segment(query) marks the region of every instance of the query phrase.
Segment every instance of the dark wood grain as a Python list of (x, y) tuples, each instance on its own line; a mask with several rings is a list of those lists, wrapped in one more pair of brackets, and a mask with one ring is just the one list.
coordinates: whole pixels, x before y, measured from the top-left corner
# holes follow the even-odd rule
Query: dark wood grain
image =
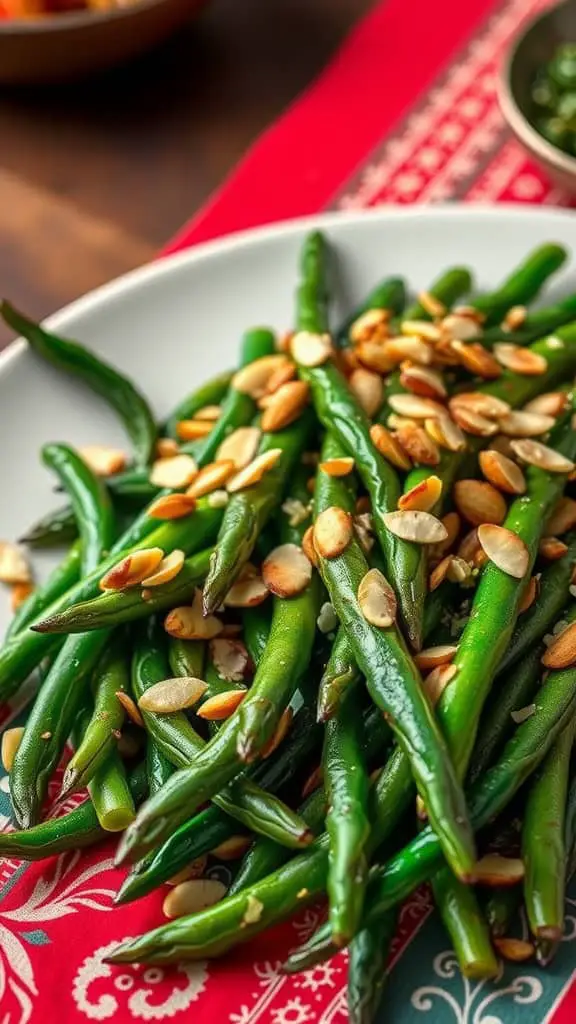
[(35, 315), (44, 315), (105, 280), (147, 260), (199, 206), (228, 173), (252, 141), (319, 72), (354, 22), (372, 5), (371, 0), (214, 0), (195, 21), (167, 44), (131, 65), (73, 85), (3, 91), (0, 97), (0, 290)]

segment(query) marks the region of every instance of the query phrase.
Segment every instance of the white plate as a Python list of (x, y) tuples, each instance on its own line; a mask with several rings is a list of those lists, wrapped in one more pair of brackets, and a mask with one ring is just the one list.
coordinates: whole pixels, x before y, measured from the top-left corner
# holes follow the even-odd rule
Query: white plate
[[(265, 323), (284, 330), (292, 324), (299, 247), (304, 236), (314, 226), (326, 231), (335, 249), (337, 286), (334, 322), (369, 290), (385, 274), (403, 274), (414, 289), (424, 289), (441, 270), (458, 262), (473, 267), (479, 289), (493, 288), (531, 248), (549, 239), (571, 247), (576, 240), (576, 215), (542, 208), (449, 206), (428, 208), (387, 209), (351, 215), (329, 214), (245, 233), (163, 260), (123, 277), (67, 307), (48, 321), (49, 327), (83, 342), (138, 380), (161, 417), (184, 394), (220, 370), (234, 365), (240, 333), (248, 326)], [(58, 502), (51, 489), (51, 477), (39, 462), (38, 452), (44, 442), (64, 440), (76, 444), (110, 442), (126, 446), (124, 433), (107, 407), (82, 387), (36, 360), (20, 342), (0, 356), (0, 435), (2, 439), (2, 501), (0, 505), (0, 538), (11, 539)], [(576, 287), (573, 267), (555, 278), (553, 297)], [(0, 628), (8, 621), (7, 600), (0, 607)], [(49, 561), (45, 556), (34, 559), (43, 574)]]

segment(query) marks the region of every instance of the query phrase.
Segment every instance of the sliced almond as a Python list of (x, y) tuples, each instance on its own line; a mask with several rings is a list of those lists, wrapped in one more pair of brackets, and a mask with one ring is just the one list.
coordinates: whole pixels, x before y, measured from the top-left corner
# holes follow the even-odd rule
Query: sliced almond
[(525, 871), (523, 862), (520, 858), (506, 857), (493, 853), (484, 856), (477, 861), (474, 872), (477, 883), (497, 887), (504, 887), (518, 884), (524, 879)]
[(547, 360), (541, 355), (529, 349), (514, 344), (501, 342), (495, 344), (493, 349), (494, 355), (500, 364), (506, 368), (520, 375), (537, 376), (546, 372), (548, 365)]
[(175, 608), (168, 613), (164, 622), (164, 628), (168, 634), (178, 639), (197, 640), (209, 640), (221, 633), (223, 626), (222, 622), (216, 617), (212, 615), (204, 617), (202, 605), (202, 592), (196, 588), (191, 606), (183, 606)]
[(465, 407), (457, 406), (451, 407), (452, 417), (460, 428), (464, 431), (475, 436), (486, 437), (490, 437), (498, 432), (498, 424), (479, 414)]
[(382, 379), (379, 375), (362, 367), (352, 372), (348, 382), (350, 389), (368, 418), (372, 418), (378, 411), (382, 404), (384, 396), (384, 387)]
[(467, 318), (480, 325), (484, 323), (486, 319), (486, 315), (479, 310), (474, 306), (469, 304), (461, 303), (454, 306), (452, 310), (453, 314)]
[(504, 573), (518, 579), (524, 578), (529, 568), (530, 558), (528, 550), (522, 539), (509, 529), (493, 524), (485, 523), (478, 527), (478, 539), (484, 551), (490, 560)]
[(438, 365), (444, 367), (457, 366), (460, 362), (459, 356), (454, 350), (455, 341), (446, 336), (441, 339), (434, 347), (434, 362)]
[(539, 582), (538, 577), (532, 576), (528, 581), (520, 602), (518, 609), (518, 614), (522, 614), (530, 608), (536, 599), (539, 589)]
[(402, 369), (400, 376), (400, 383), (407, 390), (420, 397), (435, 399), (441, 399), (445, 397), (447, 393), (445, 384), (442, 375), (439, 371), (416, 365), (412, 365)]
[(392, 412), (387, 416), (387, 424), (390, 429), (396, 431), (404, 427), (411, 428), (418, 427), (419, 423), (418, 420), (402, 416)]
[(321, 786), (323, 778), (322, 768), (320, 765), (312, 771), (302, 788), (302, 798), (305, 799), (313, 792)]
[(350, 457), (342, 457), (328, 460), (320, 463), (319, 468), (321, 471), (332, 477), (342, 477), (348, 475), (353, 471), (355, 464), (354, 459)]
[(251, 664), (247, 649), (241, 641), (228, 638), (218, 638), (210, 641), (210, 652), (212, 661), (219, 678), (227, 682), (245, 682)]
[(552, 536), (548, 536), (541, 539), (539, 546), (539, 555), (549, 561), (559, 560), (565, 556), (568, 550), (567, 545), (556, 537)]
[(203, 420), (211, 422), (216, 422), (219, 418), (222, 411), (222, 406), (215, 404), (207, 405), (201, 408), (194, 414), (194, 418), (198, 420)]
[(462, 430), (453, 420), (450, 416), (446, 415), (441, 417), (432, 419), (426, 419), (424, 422), (426, 432), (429, 436), (437, 445), (450, 451), (457, 452), (464, 451), (467, 446), (466, 438)]
[(424, 688), (433, 706), (437, 704), (445, 689), (457, 674), (458, 670), (457, 666), (450, 664), (441, 664), (430, 672), (423, 681)]
[(212, 850), (210, 852), (213, 857), (226, 862), (236, 860), (242, 857), (251, 846), (253, 841), (251, 836), (243, 835), (235, 835), (225, 840)]
[(119, 449), (101, 445), (80, 446), (78, 452), (82, 459), (97, 476), (105, 478), (121, 472), (125, 469), (128, 461), (126, 453)]
[(207, 685), (205, 681), (194, 677), (179, 677), (165, 679), (154, 684), (147, 689), (138, 700), (138, 704), (141, 710), (161, 714), (166, 714), (194, 706), (201, 698), (207, 690)]
[(462, 539), (457, 552), (457, 556), (471, 565), (475, 564), (477, 555), (482, 549), (478, 537), (478, 531), (476, 527), (467, 533)]
[(302, 548), (304, 553), (310, 562), (314, 567), (318, 567), (318, 557), (314, 545), (314, 527), (311, 525), (305, 532), (302, 539)]
[(547, 433), (554, 426), (555, 422), (553, 418), (541, 414), (531, 413), (520, 410), (516, 410), (499, 420), (499, 430), (506, 435), (517, 438), (529, 438)]
[(426, 312), (434, 319), (445, 316), (447, 312), (446, 305), (434, 295), (427, 291), (421, 291), (417, 297), (419, 303)]
[(294, 380), (282, 385), (271, 395), (261, 420), (261, 429), (266, 432), (274, 432), (284, 428), (296, 420), (302, 413), (309, 401), (310, 391), (307, 383), (300, 380)]
[(439, 327), (435, 324), (429, 321), (423, 320), (412, 320), (406, 319), (402, 321), (400, 328), (402, 334), (409, 336), (415, 336), (433, 343), (439, 341), (441, 337), (441, 332)]
[(513, 440), (512, 445), (514, 453), (523, 461), (549, 472), (567, 474), (574, 470), (575, 464), (559, 452), (537, 441), (529, 439)]
[(297, 367), (292, 361), (288, 361), (284, 364), (279, 366), (271, 375), (268, 380), (266, 388), (266, 394), (272, 394), (285, 384), (294, 379), (297, 373)]
[(206, 854), (204, 854), (194, 860), (179, 871), (171, 878), (167, 880), (166, 884), (172, 886), (176, 886), (185, 881), (202, 878), (206, 869), (208, 858)]
[(393, 625), (396, 619), (397, 611), (397, 599), (393, 589), (379, 569), (373, 568), (365, 574), (359, 585), (358, 592), (358, 602), (364, 618), (371, 624), (380, 628), (387, 628)]
[(235, 493), (258, 483), (263, 477), (268, 472), (274, 467), (281, 457), (283, 453), (282, 448), (273, 448), (258, 455), (246, 466), (229, 479), (226, 484), (226, 488), (229, 493)]
[(236, 689), (221, 693), (207, 699), (197, 711), (198, 716), (206, 720), (213, 721), (218, 721), (225, 720), (233, 714), (245, 698), (247, 691), (243, 689)]
[(30, 583), (32, 579), (31, 570), (25, 555), (21, 548), (11, 543), (0, 541), (0, 581), (7, 584)]
[(447, 315), (442, 321), (441, 326), (443, 333), (453, 339), (465, 342), (477, 337), (481, 332), (480, 326), (476, 319), (470, 316), (454, 312)]
[(11, 608), (12, 612), (16, 612), (18, 609), (34, 591), (35, 588), (33, 583), (30, 581), (13, 584), (11, 590)]
[(494, 937), (492, 940), (497, 951), (505, 960), (513, 962), (524, 962), (531, 959), (535, 953), (534, 946), (528, 941), (516, 938), (508, 937)]
[(182, 882), (170, 890), (164, 900), (162, 908), (165, 917), (172, 919), (187, 916), (206, 909), (220, 901), (226, 895), (226, 886), (220, 881), (213, 879), (195, 879)]
[(483, 474), (490, 483), (500, 490), (508, 494), (524, 494), (526, 490), (526, 483), (523, 472), (517, 464), (499, 452), (491, 449), (479, 452), (479, 463)]
[(454, 340), (451, 346), (461, 365), (475, 376), (479, 376), (487, 380), (498, 378), (502, 372), (501, 366), (491, 353), (480, 343), (465, 344), (464, 342)]
[(172, 581), (180, 572), (184, 564), (185, 558), (184, 550), (174, 549), (169, 555), (165, 556), (159, 564), (155, 572), (141, 581), (142, 587), (153, 587), (163, 585)]
[(235, 582), (226, 595), (223, 603), (228, 607), (243, 608), (254, 607), (264, 602), (268, 597), (270, 592), (260, 576), (250, 578), (241, 580)]
[(100, 590), (122, 590), (140, 583), (157, 569), (164, 557), (164, 551), (158, 547), (152, 547), (138, 550), (128, 555), (108, 571), (100, 581)]
[(431, 475), (421, 482), (413, 487), (399, 498), (398, 504), (398, 508), (402, 510), (418, 510), (428, 512), (436, 505), (442, 493), (443, 484), (441, 479), (435, 475)]
[(559, 416), (567, 407), (569, 400), (567, 392), (548, 392), (537, 396), (524, 406), (524, 411), (545, 415), (555, 418)]
[(303, 592), (310, 582), (312, 575), (312, 566), (302, 548), (292, 543), (286, 543), (272, 550), (262, 564), (262, 578), (269, 591), (279, 597), (286, 598), (293, 597)]
[(469, 581), (472, 575), (472, 569), (468, 562), (457, 556), (452, 556), (450, 564), (448, 568), (447, 577), (450, 582), (461, 585)]
[(463, 392), (454, 396), (449, 403), (451, 411), (456, 407), (465, 408), (475, 413), (488, 419), (497, 419), (510, 413), (511, 409), (510, 404), (485, 392), (479, 391), (473, 392)]
[(124, 691), (116, 691), (115, 696), (132, 722), (140, 727), (144, 727), (144, 723), (138, 707), (132, 697)]
[(348, 546), (353, 537), (353, 520), (351, 515), (338, 507), (333, 506), (328, 508), (319, 514), (314, 524), (313, 538), (316, 551), (322, 558), (333, 558), (339, 556)]
[(512, 331), (518, 329), (525, 321), (527, 314), (527, 310), (525, 306), (521, 305), (517, 305), (510, 308), (505, 315), (502, 325), (503, 328)]
[(546, 535), (560, 536), (573, 529), (576, 525), (576, 501), (568, 497), (561, 497), (556, 504), (550, 516), (545, 524), (544, 531)]
[(441, 520), (427, 512), (419, 511), (396, 511), (386, 514), (382, 517), (385, 525), (393, 534), (405, 540), (420, 544), (432, 544), (445, 540), (447, 536), (447, 531)]
[(365, 311), (357, 317), (351, 325), (349, 331), (349, 340), (355, 345), (365, 341), (371, 340), (378, 341), (382, 340), (388, 335), (388, 322), (390, 318), (389, 310), (372, 308)]
[(424, 366), (430, 365), (434, 359), (435, 353), (432, 345), (417, 337), (400, 336), (393, 337), (385, 341), (382, 346), (386, 356), (395, 365), (405, 360), (409, 360), (414, 363)]
[(162, 495), (151, 503), (148, 507), (146, 514), (152, 518), (162, 520), (173, 520), (183, 518), (192, 514), (196, 507), (196, 498), (188, 494), (178, 493)]
[(284, 710), (281, 716), (277, 726), (270, 740), (266, 743), (261, 752), (261, 758), (267, 758), (280, 746), (287, 734), (291, 726), (294, 717), (292, 709), (289, 707)]
[(430, 549), (429, 554), (430, 558), (439, 559), (443, 557), (454, 545), (460, 532), (461, 526), (461, 521), (457, 512), (451, 511), (441, 518), (447, 532), (447, 537), (441, 542)]
[(374, 445), (381, 455), (385, 458), (393, 465), (400, 469), (407, 471), (411, 470), (412, 464), (406, 453), (395, 436), (381, 424), (373, 424), (370, 429), (370, 436)]
[(503, 434), (498, 434), (488, 442), (488, 447), (490, 450), (497, 451), (506, 456), (507, 458), (512, 459), (514, 454), (511, 444), (511, 439), (507, 436)]
[(431, 399), (422, 398), (416, 395), (404, 393), (390, 395), (388, 403), (393, 410), (400, 415), (415, 419), (424, 419), (433, 418), (446, 415), (446, 408), (439, 403)]
[(216, 453), (216, 461), (220, 463), (226, 461), (232, 461), (236, 470), (240, 470), (248, 465), (256, 454), (260, 442), (261, 432), (259, 428), (255, 426), (238, 427), (221, 443)]
[(501, 493), (489, 483), (472, 479), (464, 479), (456, 482), (453, 489), (454, 502), (459, 513), (469, 522), (477, 526), (483, 523), (501, 524), (505, 518), (507, 513), (506, 502)]
[(24, 727), (13, 727), (4, 731), (2, 735), (1, 746), (1, 757), (2, 763), (6, 772), (10, 773), (18, 749), (25, 731)]
[(453, 659), (458, 649), (457, 645), (439, 645), (434, 647), (426, 648), (414, 655), (414, 662), (421, 671), (427, 671), (450, 663)]
[(440, 452), (435, 442), (425, 429), (410, 421), (398, 426), (396, 433), (397, 441), (414, 462), (421, 465), (436, 466), (440, 461)]
[(156, 443), (155, 448), (155, 458), (158, 459), (170, 458), (180, 453), (180, 448), (177, 441), (171, 438), (159, 438)]
[(234, 390), (248, 395), (256, 400), (262, 397), (266, 392), (270, 379), (275, 372), (290, 363), (287, 356), (283, 354), (273, 354), (264, 356), (248, 364), (237, 371), (232, 378), (231, 385)]
[(559, 633), (555, 635), (551, 643), (547, 648), (542, 658), (542, 664), (548, 668), (555, 669), (562, 669), (574, 664), (576, 661), (576, 621), (568, 626)]
[(329, 334), (320, 334), (301, 330), (292, 336), (290, 347), (292, 355), (297, 364), (306, 367), (315, 367), (323, 364), (330, 359), (333, 354), (332, 340)]
[(189, 454), (180, 454), (176, 456), (160, 459), (153, 463), (149, 481), (155, 486), (162, 488), (177, 489), (189, 486), (197, 474), (198, 468), (194, 459)]
[(223, 509), (227, 504), (229, 500), (229, 496), (227, 491), (222, 489), (218, 489), (209, 493), (207, 497), (207, 503), (210, 508)]
[(451, 553), (442, 558), (434, 568), (430, 575), (428, 587), (431, 593), (438, 588), (444, 581), (446, 579), (454, 557)]
[(373, 341), (366, 341), (358, 344), (354, 351), (356, 357), (365, 368), (379, 374), (385, 375), (394, 368), (395, 363), (387, 354), (385, 346)]
[(233, 459), (227, 459), (216, 461), (208, 464), (199, 471), (192, 484), (187, 490), (185, 496), (194, 500), (211, 493), (223, 486), (234, 472), (236, 468)]
[(213, 423), (207, 420), (193, 419), (187, 419), (176, 422), (176, 433), (179, 439), (186, 442), (201, 439), (211, 433), (213, 427)]

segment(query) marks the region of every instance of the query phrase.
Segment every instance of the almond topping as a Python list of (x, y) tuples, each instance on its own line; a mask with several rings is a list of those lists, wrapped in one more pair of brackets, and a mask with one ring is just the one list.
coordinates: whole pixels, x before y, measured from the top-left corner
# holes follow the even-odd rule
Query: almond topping
[(315, 367), (323, 364), (330, 359), (333, 354), (332, 340), (329, 334), (321, 334), (305, 331), (299, 331), (291, 338), (291, 353), (297, 364), (306, 367)]
[(445, 316), (447, 311), (446, 307), (442, 301), (428, 291), (421, 291), (417, 297), (419, 303), (432, 318), (437, 318)]
[(429, 553), (431, 558), (441, 559), (453, 546), (457, 538), (461, 528), (461, 521), (458, 513), (451, 511), (442, 518), (442, 522), (447, 531), (447, 536), (445, 540), (434, 546)]
[(140, 727), (144, 727), (144, 723), (138, 707), (130, 695), (129, 695), (123, 691), (116, 691), (115, 695), (118, 701), (121, 705), (132, 722)]
[(196, 507), (196, 499), (188, 494), (174, 493), (175, 494), (162, 495), (151, 503), (148, 508), (146, 514), (152, 518), (162, 520), (173, 520), (183, 518), (192, 514)]
[(342, 457), (328, 460), (319, 464), (319, 469), (331, 477), (340, 477), (348, 475), (353, 471), (355, 464), (354, 459), (350, 457)]
[(541, 355), (529, 349), (509, 343), (495, 343), (493, 350), (494, 354), (499, 363), (506, 368), (521, 375), (537, 376), (546, 372), (548, 365), (547, 360)]
[(159, 714), (165, 714), (182, 710), (193, 706), (197, 703), (207, 690), (207, 685), (205, 681), (194, 677), (178, 677), (165, 679), (154, 684), (147, 689), (138, 700), (138, 705), (142, 710)]
[(422, 650), (414, 656), (414, 662), (421, 671), (427, 671), (450, 663), (459, 648), (455, 645), (440, 645)]
[(198, 471), (197, 463), (190, 455), (180, 454), (176, 456), (160, 459), (153, 463), (149, 481), (156, 487), (174, 489), (183, 488), (191, 484)]
[(214, 879), (195, 879), (180, 883), (170, 890), (164, 900), (162, 908), (165, 917), (172, 919), (190, 915), (205, 909), (219, 902), (226, 895), (226, 886), (221, 882)]
[(480, 327), (476, 319), (470, 316), (456, 313), (450, 313), (443, 320), (441, 326), (443, 333), (452, 339), (463, 342), (469, 341), (481, 333)]
[(231, 459), (223, 460), (212, 462), (201, 469), (191, 485), (186, 492), (186, 497), (193, 500), (211, 493), (222, 486), (235, 471), (235, 462)]
[(140, 583), (157, 569), (164, 557), (164, 551), (158, 547), (153, 547), (132, 552), (109, 570), (100, 581), (100, 590), (122, 590)]
[(506, 502), (501, 493), (489, 483), (472, 479), (465, 479), (456, 482), (453, 490), (454, 502), (459, 513), (468, 521), (474, 525), (479, 525), (484, 523), (501, 524), (505, 518), (507, 513)]
[(367, 416), (371, 418), (377, 413), (383, 401), (384, 393), (384, 387), (382, 379), (379, 375), (363, 368), (359, 368), (353, 371), (348, 381), (350, 389)]
[(388, 339), (381, 345), (387, 358), (392, 361), (395, 365), (399, 363), (403, 360), (409, 360), (414, 363), (424, 366), (431, 364), (435, 355), (435, 351), (430, 344), (418, 337), (399, 336)]
[(165, 556), (159, 564), (154, 573), (142, 580), (141, 583), (143, 587), (153, 587), (163, 585), (172, 581), (180, 572), (184, 564), (185, 558), (184, 550), (174, 549), (169, 555)]
[(383, 515), (383, 521), (387, 528), (395, 535), (405, 540), (420, 544), (437, 543), (446, 539), (447, 535), (446, 528), (440, 520), (428, 512), (420, 511), (397, 511)]
[(549, 392), (537, 396), (524, 406), (524, 411), (550, 416), (554, 418), (558, 416), (566, 409), (569, 400), (566, 392)]
[(31, 582), (23, 582), (12, 585), (11, 594), (11, 608), (12, 612), (16, 612), (18, 609), (34, 591), (34, 584)]
[(452, 341), (452, 349), (457, 356), (461, 365), (471, 373), (488, 380), (498, 378), (502, 372), (500, 365), (493, 355), (479, 343), (466, 344), (461, 341)]
[(562, 669), (574, 664), (576, 661), (576, 621), (554, 636), (552, 643), (548, 646), (541, 660), (543, 665), (548, 668), (555, 669)]
[(486, 523), (478, 527), (478, 539), (484, 551), (490, 560), (504, 573), (518, 579), (525, 577), (529, 567), (530, 558), (528, 550), (524, 542), (517, 534), (501, 526)]
[(309, 386), (305, 381), (294, 380), (282, 385), (271, 395), (261, 420), (261, 429), (266, 432), (272, 432), (280, 430), (296, 420), (302, 413), (309, 401)]
[(452, 556), (450, 564), (448, 568), (447, 577), (450, 582), (458, 584), (465, 584), (471, 577), (472, 573), (472, 569), (468, 562), (457, 556)]
[(79, 447), (78, 452), (82, 459), (97, 476), (105, 478), (111, 476), (124, 470), (127, 464), (127, 457), (124, 451), (111, 447), (99, 445)]
[(262, 575), (265, 586), (276, 596), (286, 598), (293, 597), (303, 592), (310, 582), (312, 575), (312, 566), (303, 549), (292, 543), (286, 543), (272, 550), (262, 564)]
[(457, 674), (458, 670), (457, 666), (450, 664), (441, 664), (432, 670), (423, 681), (423, 685), (432, 705), (435, 706), (446, 688), (452, 680)]
[(527, 310), (525, 306), (521, 305), (517, 305), (510, 308), (505, 315), (502, 327), (512, 331), (520, 327), (525, 321), (527, 314)]
[(417, 419), (422, 419), (433, 418), (446, 415), (446, 408), (442, 405), (430, 399), (422, 398), (412, 394), (398, 393), (389, 396), (388, 403), (393, 411), (402, 416)]
[(513, 962), (523, 962), (532, 958), (535, 952), (534, 947), (530, 942), (521, 939), (506, 937), (494, 937), (492, 940), (495, 947), (499, 954), (506, 960)]
[(365, 341), (358, 345), (354, 351), (357, 358), (365, 368), (379, 374), (386, 374), (394, 368), (394, 361), (388, 356), (384, 346), (374, 341)]
[(446, 579), (454, 557), (451, 553), (441, 559), (439, 563), (435, 567), (432, 572), (429, 579), (429, 589), (431, 593), (440, 586), (442, 582)]
[(1, 757), (2, 763), (6, 772), (10, 773), (16, 754), (21, 742), (24, 732), (24, 727), (12, 727), (3, 732), (1, 743)]
[(233, 714), (245, 698), (247, 691), (243, 689), (236, 689), (221, 693), (207, 699), (197, 711), (198, 716), (206, 720), (213, 721), (218, 721), (225, 720)]
[(440, 498), (442, 491), (443, 484), (441, 479), (435, 475), (431, 475), (421, 482), (413, 487), (399, 498), (398, 504), (398, 508), (402, 510), (418, 510), (427, 512), (431, 510)]
[(210, 641), (210, 653), (213, 664), (219, 677), (226, 682), (244, 682), (251, 664), (247, 649), (241, 641), (227, 638), (218, 638)]
[(265, 394), (272, 374), (289, 363), (287, 356), (283, 354), (273, 354), (264, 356), (248, 364), (237, 371), (232, 378), (231, 384), (232, 388), (257, 400)]
[(551, 430), (555, 423), (553, 418), (539, 414), (531, 413), (519, 410), (516, 410), (499, 420), (499, 429), (506, 435), (514, 437), (523, 437), (528, 438), (546, 433)]
[(403, 320), (400, 327), (402, 334), (409, 336), (414, 336), (434, 343), (441, 340), (441, 332), (438, 326), (426, 320)]
[(477, 861), (474, 872), (478, 883), (498, 887), (504, 887), (518, 884), (524, 877), (525, 872), (523, 862), (520, 858), (506, 857), (492, 853), (484, 856)]
[(31, 570), (24, 553), (19, 547), (8, 542), (4, 542), (0, 541), (0, 581), (7, 584), (30, 583), (32, 579)]
[(211, 615), (204, 617), (202, 606), (202, 592), (196, 588), (192, 605), (178, 607), (169, 612), (164, 623), (164, 628), (168, 634), (178, 639), (197, 640), (209, 640), (216, 636), (222, 631), (223, 625), (219, 619)]
[(514, 454), (511, 445), (511, 439), (503, 434), (499, 434), (490, 440), (488, 447), (491, 450), (497, 451), (504, 455), (508, 458), (512, 459)]
[(213, 423), (207, 420), (192, 419), (178, 421), (176, 425), (176, 433), (179, 439), (186, 442), (196, 440), (205, 437), (212, 432)]
[(426, 432), (435, 443), (441, 447), (454, 452), (464, 451), (467, 446), (466, 438), (460, 427), (452, 420), (450, 416), (446, 415), (441, 417), (433, 419), (426, 419), (424, 424)]
[(169, 879), (167, 880), (166, 884), (172, 886), (176, 886), (185, 881), (202, 878), (206, 868), (208, 859), (206, 854), (195, 859)]
[(523, 494), (526, 490), (526, 483), (523, 472), (517, 464), (499, 452), (491, 449), (479, 452), (479, 462), (482, 473), (491, 484), (508, 494)]
[(574, 463), (560, 453), (542, 443), (528, 439), (512, 441), (512, 447), (515, 454), (523, 461), (549, 472), (568, 474), (572, 472), (575, 467)]
[(313, 540), (316, 550), (321, 557), (328, 558), (337, 557), (345, 551), (353, 537), (353, 520), (351, 515), (338, 507), (333, 506), (328, 508), (319, 514), (314, 524)]
[(362, 613), (367, 622), (379, 628), (388, 628), (395, 622), (397, 611), (397, 602), (395, 592), (382, 573), (378, 569), (374, 568), (368, 571), (360, 582), (358, 590), (358, 602)]
[(423, 427), (416, 425), (411, 420), (399, 425), (396, 434), (397, 441), (415, 463), (432, 466), (438, 465), (440, 461), (440, 452), (435, 442)]
[(237, 471), (244, 468), (251, 462), (255, 455), (260, 441), (261, 432), (257, 426), (246, 426), (235, 429), (221, 444), (216, 453), (216, 461), (219, 462), (232, 460)]
[(172, 457), (180, 453), (180, 448), (176, 440), (169, 438), (159, 438), (156, 443), (155, 448), (155, 456), (157, 460)]
[(390, 315), (388, 310), (372, 308), (361, 313), (352, 324), (349, 330), (349, 340), (355, 345), (368, 340), (373, 340), (377, 341), (382, 340), (386, 337), (388, 332), (387, 325)]
[(267, 758), (278, 748), (286, 736), (292, 723), (293, 717), (293, 711), (289, 706), (283, 712), (271, 738), (263, 747), (261, 753), (261, 758)]
[(529, 579), (518, 607), (518, 614), (522, 614), (531, 607), (535, 600), (539, 590), (539, 580), (537, 576), (533, 576)]
[(463, 406), (451, 406), (452, 415), (458, 426), (467, 433), (477, 436), (486, 437), (492, 436), (498, 432), (498, 425), (485, 417)]
[(224, 604), (228, 607), (245, 608), (257, 606), (265, 601), (269, 595), (269, 591), (261, 577), (257, 576), (251, 578), (239, 580), (229, 590), (224, 600)]
[(280, 365), (271, 375), (267, 382), (266, 393), (270, 395), (279, 389), (283, 385), (294, 379), (297, 372), (297, 366), (291, 361), (287, 361), (284, 365)]
[(227, 481), (226, 488), (229, 493), (234, 493), (256, 484), (261, 480), (265, 473), (271, 470), (281, 457), (283, 453), (282, 448), (273, 448), (258, 455), (246, 466)]
[(424, 367), (415, 365), (411, 365), (402, 369), (400, 376), (400, 383), (407, 390), (420, 397), (435, 399), (437, 398), (442, 399), (447, 395), (446, 388), (442, 377), (441, 372)]
[(461, 541), (458, 549), (457, 556), (471, 565), (475, 563), (478, 552), (483, 552), (478, 539), (478, 532), (476, 527), (467, 533)]
[(230, 861), (238, 859), (245, 854), (252, 844), (252, 837), (249, 835), (237, 835), (225, 840), (212, 850), (210, 852), (212, 856), (224, 861)]
[(549, 535), (560, 536), (573, 529), (576, 525), (576, 501), (568, 497), (561, 497), (556, 504), (550, 516), (546, 522), (544, 529), (545, 535)]
[(304, 800), (313, 792), (321, 786), (323, 777), (321, 764), (313, 770), (303, 786), (301, 795)]
[(549, 536), (541, 539), (538, 550), (540, 556), (549, 561), (553, 561), (558, 560), (563, 557), (567, 553), (568, 549), (567, 545), (556, 537)]
[(370, 436), (374, 445), (381, 455), (385, 458), (393, 465), (405, 471), (409, 471), (412, 465), (410, 460), (399, 442), (394, 435), (381, 424), (373, 424), (370, 429)]
[(213, 404), (211, 405), (207, 405), (198, 410), (194, 415), (195, 420), (203, 420), (212, 422), (216, 422), (219, 418), (221, 414), (222, 408), (220, 405)]
[(464, 392), (456, 395), (450, 400), (449, 405), (452, 412), (454, 407), (467, 408), (472, 412), (489, 419), (497, 419), (510, 413), (511, 409), (509, 403), (489, 394), (479, 391), (474, 392)]
[(311, 524), (304, 533), (302, 540), (302, 550), (312, 565), (317, 568), (318, 566), (318, 557), (314, 545), (314, 528)]

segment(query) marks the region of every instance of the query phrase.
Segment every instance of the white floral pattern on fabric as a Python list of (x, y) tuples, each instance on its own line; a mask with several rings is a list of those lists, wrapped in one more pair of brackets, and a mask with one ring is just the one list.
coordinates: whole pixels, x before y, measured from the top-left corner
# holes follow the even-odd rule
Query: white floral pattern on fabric
[(461, 999), (455, 996), (453, 989), (449, 991), (441, 986), (424, 986), (415, 990), (411, 998), (411, 1004), (417, 1010), (427, 1013), (432, 1011), (434, 1015), (432, 1019), (436, 1019), (436, 1002), (441, 1001), (453, 1011), (454, 1024), (504, 1024), (503, 1019), (492, 1012), (496, 1002), (506, 996), (512, 997), (513, 1003), (525, 1005), (537, 1002), (543, 994), (543, 984), (537, 977), (527, 976), (517, 976), (508, 983), (500, 986), (503, 971), (491, 986), (485, 981), (474, 983), (460, 975), (458, 962), (452, 950), (446, 950), (435, 957), (433, 964), (434, 972), (440, 980), (461, 980)]

